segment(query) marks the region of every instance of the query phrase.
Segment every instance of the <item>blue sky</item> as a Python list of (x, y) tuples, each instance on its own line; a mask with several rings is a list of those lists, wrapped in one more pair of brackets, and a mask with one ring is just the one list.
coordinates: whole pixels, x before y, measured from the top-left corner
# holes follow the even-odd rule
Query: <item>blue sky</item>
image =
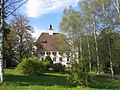
[(59, 25), (62, 19), (63, 10), (66, 8), (68, 8), (71, 4), (74, 7), (76, 7), (79, 0), (28, 0), (27, 4), (26, 2), (25, 5), (21, 7), (20, 12), (24, 12), (24, 13), (28, 18), (30, 21), (30, 22), (34, 29), (33, 37), (37, 39), (41, 33), (42, 32), (47, 32), (49, 28), (49, 25), (52, 24), (53, 26), (53, 28), (54, 32), (58, 32), (60, 31), (59, 29)]

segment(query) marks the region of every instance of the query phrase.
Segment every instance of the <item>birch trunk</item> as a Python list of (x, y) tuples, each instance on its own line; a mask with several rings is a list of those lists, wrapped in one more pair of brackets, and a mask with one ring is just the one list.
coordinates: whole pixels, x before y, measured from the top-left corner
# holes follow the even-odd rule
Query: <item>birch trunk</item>
[(88, 38), (88, 35), (87, 37), (87, 43), (88, 49), (89, 59), (88, 57), (89, 61), (89, 67), (90, 73), (91, 75), (91, 70), (92, 72), (91, 67), (91, 57), (90, 46)]
[[(114, 75), (113, 65), (112, 58), (111, 44), (111, 39), (108, 33), (108, 41), (107, 40), (108, 44), (108, 51), (110, 64), (110, 67), (112, 78), (116, 77)], [(118, 13), (120, 19), (120, 15), (119, 6), (118, 0), (116, 2), (116, 3), (112, 0), (111, 0), (115, 7)], [(105, 7), (103, 3), (102, 6), (105, 14)], [(107, 19), (105, 22), (107, 23)], [(107, 28), (106, 31), (108, 31)], [(109, 33), (111, 32), (107, 32)], [(106, 18), (107, 18), (107, 17), (106, 16)]]
[(108, 44), (109, 52), (108, 50), (109, 54), (110, 67), (112, 78), (114, 78), (115, 77), (113, 67), (112, 57), (111, 44), (111, 39), (108, 35)]
[(3, 27), (4, 23), (4, 0), (1, 0), (0, 3), (1, 7), (0, 5), (1, 12), (0, 10), (1, 13), (0, 14), (1, 19), (0, 17), (0, 82), (3, 82), (4, 78), (2, 77), (4, 77), (3, 72), (3, 57), (2, 52), (3, 48), (2, 50), (2, 45), (3, 33), (3, 29), (4, 25)]
[(83, 60), (82, 48), (82, 39), (80, 35), (80, 59)]
[(94, 31), (94, 36), (95, 44), (96, 56), (97, 64), (97, 68), (98, 72), (97, 70), (97, 75), (100, 75), (100, 63), (98, 53), (98, 47), (97, 38), (96, 27), (96, 23), (97, 22), (93, 21)]
[(83, 60), (82, 49), (82, 40), (80, 35), (79, 39), (79, 43), (78, 50), (78, 59), (80, 63), (80, 60)]

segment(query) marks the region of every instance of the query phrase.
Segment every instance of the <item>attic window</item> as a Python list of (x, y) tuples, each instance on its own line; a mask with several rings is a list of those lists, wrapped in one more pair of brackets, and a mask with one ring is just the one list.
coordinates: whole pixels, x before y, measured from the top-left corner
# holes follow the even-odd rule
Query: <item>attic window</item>
[(56, 52), (52, 52), (53, 55), (56, 56)]
[(50, 55), (52, 53), (50, 52), (46, 52), (47, 55)]
[(47, 40), (44, 40), (43, 43), (47, 43)]

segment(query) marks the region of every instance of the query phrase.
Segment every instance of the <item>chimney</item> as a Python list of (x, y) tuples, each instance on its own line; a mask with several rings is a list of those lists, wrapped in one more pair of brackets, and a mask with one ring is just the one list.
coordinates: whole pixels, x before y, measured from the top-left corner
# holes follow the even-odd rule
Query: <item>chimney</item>
[(50, 23), (49, 34), (49, 35), (53, 35), (53, 31), (52, 26)]

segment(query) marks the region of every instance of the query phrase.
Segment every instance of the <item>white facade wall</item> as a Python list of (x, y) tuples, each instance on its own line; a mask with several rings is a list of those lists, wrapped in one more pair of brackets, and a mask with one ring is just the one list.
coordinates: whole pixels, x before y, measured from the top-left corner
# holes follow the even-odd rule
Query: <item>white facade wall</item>
[[(40, 59), (44, 61), (46, 56), (50, 56), (53, 62), (53, 64), (57, 63), (61, 63), (61, 64), (66, 66), (67, 68), (68, 66), (68, 65), (70, 58), (69, 60), (68, 55), (65, 54), (67, 53), (63, 53), (61, 56), (60, 53), (62, 52), (58, 51), (43, 51), (45, 52), (41, 52), (45, 54), (43, 56), (40, 52)], [(57, 53), (55, 54), (57, 55), (53, 55), (53, 52)], [(51, 54), (48, 55), (47, 53), (49, 52)], [(61, 58), (61, 59), (60, 60), (60, 58)]]

